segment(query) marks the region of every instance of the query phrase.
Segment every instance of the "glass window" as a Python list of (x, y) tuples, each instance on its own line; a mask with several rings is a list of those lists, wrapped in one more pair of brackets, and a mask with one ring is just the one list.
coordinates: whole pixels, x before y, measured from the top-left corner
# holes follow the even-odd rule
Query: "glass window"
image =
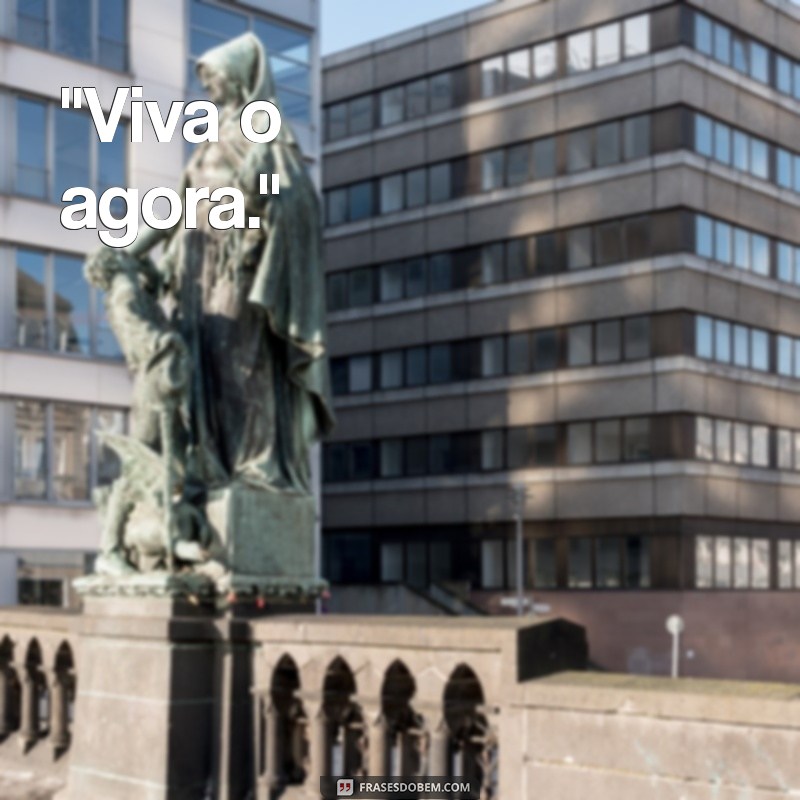
[(380, 372), (381, 388), (385, 389), (400, 388), (403, 384), (403, 350), (383, 352), (380, 356)]
[(695, 584), (696, 588), (711, 588), (713, 584), (713, 551), (714, 541), (712, 537), (706, 536), (697, 536), (695, 542)]
[(767, 426), (753, 426), (751, 429), (751, 462), (754, 466), (769, 467), (769, 430)]
[(48, 322), (46, 290), (46, 256), (42, 253), (26, 250), (16, 249), (16, 345), (25, 348), (44, 349), (48, 348)]
[(734, 588), (749, 588), (750, 584), (750, 539), (737, 537), (733, 541), (733, 582)]
[(17, 0), (17, 31), (16, 36), (17, 40), (35, 47), (47, 48), (48, 42), (48, 0)]
[(19, 499), (44, 499), (47, 495), (48, 460), (46, 430), (46, 407), (44, 403), (32, 401), (16, 401), (15, 406), (15, 461), (14, 496)]
[(528, 182), (530, 174), (530, 159), (531, 147), (528, 143), (508, 148), (506, 162), (506, 185), (513, 186)]
[(567, 66), (568, 72), (573, 73), (590, 70), (592, 67), (592, 36), (590, 31), (580, 32), (567, 37)]
[(495, 589), (504, 587), (504, 540), (481, 540), (481, 586), (485, 589)]
[(345, 444), (330, 444), (325, 446), (325, 474), (326, 480), (336, 482), (349, 480), (349, 447)]
[(650, 584), (650, 563), (649, 540), (642, 536), (628, 536), (625, 540), (625, 585), (630, 588), (648, 588)]
[(593, 359), (592, 334), (592, 326), (589, 324), (572, 326), (568, 329), (567, 340), (567, 362), (570, 367), (590, 365)]
[(534, 371), (538, 372), (552, 370), (556, 369), (558, 365), (558, 338), (555, 330), (536, 331), (533, 335), (533, 349)]
[(776, 83), (778, 90), (786, 94), (792, 94), (792, 66), (790, 61), (782, 56), (776, 54), (775, 59)]
[(352, 308), (371, 304), (373, 301), (373, 282), (372, 284), (373, 273), (371, 269), (367, 268), (354, 270), (349, 273), (349, 304)]
[(621, 31), (619, 23), (613, 23), (598, 27), (595, 31), (595, 63), (596, 67), (600, 67), (619, 62), (621, 55)]
[(590, 227), (584, 227), (571, 229), (567, 234), (567, 245), (568, 269), (579, 269), (590, 267), (592, 263), (592, 232)]
[(480, 281), (481, 285), (493, 285), (503, 282), (504, 278), (504, 248), (502, 244), (484, 245), (480, 250)]
[(714, 455), (713, 441), (714, 433), (713, 421), (707, 417), (697, 416), (695, 422), (695, 458), (702, 460), (712, 460)]
[(104, 0), (97, 5), (99, 15), (98, 26), (99, 37), (98, 42), (98, 60), (100, 64), (118, 71), (125, 71), (127, 64), (127, 0)]
[(122, 436), (126, 431), (126, 414), (121, 411), (106, 409), (98, 409), (95, 413), (95, 426), (93, 434), (97, 456), (97, 486), (109, 486), (121, 475), (121, 465), (118, 454), (103, 443), (100, 433), (109, 433)]
[(794, 442), (794, 468), (796, 471), (800, 471), (800, 433), (795, 432), (793, 436)]
[(538, 180), (551, 177), (556, 174), (556, 144), (554, 136), (549, 138), (537, 140), (533, 144), (533, 165), (534, 179)]
[(714, 584), (715, 588), (730, 588), (732, 581), (732, 562), (731, 539), (728, 537), (716, 537), (714, 540)]
[(428, 93), (428, 83), (426, 79), (416, 80), (406, 85), (406, 119), (415, 119), (423, 116), (427, 114)]
[(535, 273), (543, 275), (546, 274), (553, 274), (556, 270), (558, 262), (557, 242), (555, 233), (543, 233), (535, 237)]
[(698, 315), (696, 318), (695, 331), (695, 353), (699, 358), (709, 359), (713, 359), (712, 321), (710, 318)]
[(769, 83), (769, 53), (767, 49), (758, 43), (752, 41), (749, 43), (750, 53), (750, 76), (756, 80), (766, 84)]
[(350, 135), (354, 135), (370, 131), (373, 127), (373, 112), (372, 95), (367, 95), (350, 101), (349, 106), (349, 131)]
[(751, 565), (752, 571), (751, 584), (753, 589), (766, 589), (770, 588), (770, 575), (769, 540), (763, 539), (753, 539), (751, 543)]
[(406, 282), (405, 293), (406, 297), (411, 298), (418, 297), (425, 294), (426, 288), (426, 282), (425, 261), (422, 257), (408, 260), (405, 264), (405, 272)]
[(748, 71), (748, 65), (749, 61), (748, 54), (748, 42), (744, 37), (734, 34), (732, 37), (732, 59), (733, 65), (736, 70), (746, 74)]
[(557, 61), (557, 54), (556, 43), (552, 41), (537, 45), (533, 49), (533, 72), (536, 80), (543, 80), (552, 76), (556, 73)]
[(651, 249), (650, 230), (651, 222), (649, 217), (645, 216), (627, 220), (623, 224), (624, 258), (628, 260), (635, 260), (647, 258), (651, 255)]
[(481, 469), (486, 471), (502, 469), (504, 466), (503, 454), (504, 434), (503, 430), (485, 430), (481, 432)]
[(777, 269), (778, 278), (783, 281), (790, 282), (794, 281), (794, 254), (793, 249), (790, 245), (783, 243), (778, 243), (777, 248), (778, 270)]
[(341, 396), (349, 393), (349, 360), (346, 358), (335, 358), (330, 360), (330, 367), (332, 388), (334, 396)]
[(612, 164), (618, 163), (621, 159), (620, 124), (615, 122), (598, 126), (596, 133), (596, 165), (600, 167)]
[(453, 287), (452, 262), (452, 256), (448, 253), (432, 255), (428, 262), (428, 267), (430, 286), (430, 293), (436, 293), (450, 291)]
[(777, 369), (779, 374), (789, 376), (793, 376), (793, 342), (790, 337), (782, 336), (777, 336)]
[(453, 438), (450, 434), (433, 435), (429, 439), (429, 469), (432, 474), (448, 474), (455, 471)]
[(704, 116), (699, 114), (695, 114), (695, 139), (694, 146), (696, 151), (701, 155), (708, 157), (712, 157), (713, 153), (713, 124), (711, 120)]
[(555, 540), (551, 539), (536, 539), (534, 542), (534, 556), (535, 560), (534, 571), (535, 588), (541, 589), (556, 588), (556, 567)]
[(347, 223), (348, 207), (348, 195), (346, 189), (337, 189), (328, 191), (326, 195), (327, 207), (327, 223), (332, 226)]
[(47, 107), (45, 103), (19, 97), (16, 101), (17, 127), (17, 146), (16, 191), (23, 195), (46, 198), (48, 192), (47, 151)]
[(427, 352), (425, 347), (408, 348), (405, 352), (405, 364), (406, 386), (419, 386), (425, 384), (427, 379)]
[(569, 557), (568, 584), (569, 588), (592, 588), (591, 539), (585, 538), (574, 538), (569, 540)]
[(713, 51), (714, 58), (723, 63), (730, 64), (731, 58), (731, 34), (728, 28), (718, 23), (714, 23), (714, 53)]
[(505, 89), (505, 75), (504, 60), (502, 56), (485, 59), (481, 64), (481, 97), (485, 98), (494, 96), (502, 93)]
[(513, 469), (525, 468), (531, 466), (533, 462), (533, 434), (530, 428), (523, 427), (509, 428), (506, 433), (507, 437), (507, 464), (508, 468)]
[(732, 429), (732, 424), (726, 420), (717, 420), (715, 423), (715, 459), (723, 463), (730, 463), (732, 459), (732, 445), (731, 441)]
[(710, 56), (713, 55), (713, 31), (711, 19), (695, 11), (694, 16), (695, 20), (694, 31), (694, 42), (695, 46), (700, 52)]
[(644, 115), (624, 120), (624, 156), (625, 160), (632, 160), (646, 157), (650, 155), (650, 119), (648, 115)]
[(353, 480), (367, 480), (373, 478), (373, 446), (369, 443), (360, 442), (352, 445), (350, 449), (351, 463), (351, 476)]
[(626, 419), (624, 425), (624, 457), (625, 461), (641, 461), (649, 459), (651, 450), (650, 443), (651, 439), (650, 430), (650, 420), (647, 418)]
[(504, 339), (501, 335), (496, 337), (486, 338), (481, 341), (481, 377), (492, 377), (504, 374)]
[(499, 188), (503, 186), (505, 166), (504, 165), (505, 154), (504, 150), (500, 149), (491, 152), (483, 153), (481, 157), (481, 187), (482, 191), (488, 191)]
[(434, 384), (441, 383), (445, 383), (451, 380), (452, 374), (452, 357), (450, 344), (438, 344), (430, 346), (429, 356), (430, 383)]
[(793, 173), (792, 154), (782, 149), (776, 149), (776, 169), (777, 173), (776, 178), (778, 185), (791, 189), (793, 184)]
[(92, 23), (91, 4), (90, 0), (72, 0), (68, 3), (60, 2), (55, 5), (56, 16), (54, 30), (54, 38), (55, 50), (65, 55), (84, 60), (92, 60), (92, 43), (91, 39)]
[(512, 91), (523, 88), (530, 83), (531, 75), (530, 50), (524, 49), (509, 54), (507, 58), (507, 90)]
[(90, 410), (84, 407), (64, 404), (53, 404), (53, 488), (55, 497), (60, 500), (71, 501), (88, 500), (90, 483), (89, 470), (89, 452)]
[(731, 132), (728, 126), (715, 121), (714, 126), (714, 158), (722, 163), (729, 164), (731, 160)]
[(568, 464), (587, 464), (591, 463), (592, 457), (592, 428), (591, 423), (574, 423), (567, 426), (567, 460)]
[(417, 207), (425, 204), (426, 200), (427, 186), (427, 174), (424, 168), (412, 170), (405, 173), (406, 207), (411, 208)]
[(510, 281), (522, 279), (529, 277), (530, 273), (529, 262), (529, 239), (514, 239), (507, 242), (506, 249), (506, 261), (507, 277)]
[(750, 253), (750, 237), (747, 231), (736, 227), (734, 234), (734, 254), (733, 263), (737, 268), (746, 269), (750, 269), (751, 264)]
[(348, 193), (349, 217), (349, 221), (356, 221), (370, 217), (373, 213), (373, 185), (371, 181), (367, 181), (349, 187)]
[(447, 110), (453, 107), (453, 86), (452, 73), (446, 72), (432, 76), (429, 80), (429, 86), (430, 112), (434, 113)]
[(713, 228), (713, 222), (708, 217), (697, 215), (695, 227), (695, 252), (700, 256), (706, 258), (713, 258), (713, 240), (712, 236)]
[(533, 446), (534, 464), (542, 466), (550, 466), (555, 465), (556, 461), (557, 441), (557, 430), (555, 425), (541, 425), (533, 428)]
[(397, 212), (403, 208), (403, 190), (404, 178), (403, 174), (397, 174), (385, 177), (380, 180), (380, 210), (382, 214)]
[(754, 330), (751, 333), (751, 343), (750, 366), (754, 369), (765, 372), (769, 370), (769, 337), (766, 331)]
[(393, 542), (389, 543), (381, 543), (380, 548), (381, 574), (381, 582), (388, 583), (402, 582), (404, 573), (403, 564), (403, 544), (400, 542)]
[(777, 544), (777, 563), (778, 589), (789, 589), (794, 588), (793, 573), (793, 566), (794, 562), (793, 553), (793, 542), (789, 540), (780, 540)]
[(769, 240), (764, 236), (752, 234), (752, 261), (753, 271), (758, 274), (768, 276), (770, 275), (770, 249)]
[(451, 166), (449, 162), (445, 162), (430, 167), (428, 172), (429, 180), (429, 201), (433, 203), (444, 202), (452, 198), (451, 173)]
[(385, 478), (398, 477), (403, 475), (403, 441), (399, 438), (380, 441), (380, 477)]
[(648, 14), (638, 16), (626, 19), (624, 23), (625, 57), (630, 58), (645, 54), (650, 51), (650, 18)]
[(349, 359), (349, 384), (351, 393), (364, 392), (372, 391), (372, 358), (368, 355), (363, 356), (354, 356)]
[(717, 261), (730, 264), (732, 260), (732, 231), (730, 226), (724, 223), (718, 222), (715, 225), (715, 257)]
[(78, 353), (86, 355), (90, 354), (90, 288), (83, 276), (83, 262), (79, 259), (60, 255), (54, 257), (54, 344), (57, 351), (63, 353)]
[(597, 588), (619, 588), (621, 584), (621, 541), (619, 537), (608, 536), (596, 538), (597, 578)]
[(453, 576), (453, 559), (452, 546), (449, 541), (430, 541), (430, 579), (431, 583), (439, 583), (445, 581), (449, 581)]
[(750, 359), (750, 341), (749, 329), (744, 326), (738, 325), (733, 325), (734, 361), (735, 366), (749, 367)]
[(592, 129), (583, 129), (585, 130), (574, 131), (568, 134), (567, 141), (567, 168), (568, 172), (576, 172), (586, 170), (592, 167)]
[(595, 423), (595, 445), (594, 449), (596, 462), (601, 463), (619, 462), (621, 459), (621, 425), (619, 420), (603, 420)]
[(596, 323), (596, 360), (598, 364), (616, 362), (621, 360), (621, 323), (617, 320)]
[(513, 375), (516, 374), (524, 374), (530, 372), (531, 368), (530, 361), (530, 337), (528, 333), (509, 334), (507, 346), (508, 373)]
[(402, 122), (404, 118), (404, 86), (398, 86), (381, 92), (379, 96), (380, 110), (380, 126), (386, 126)]
[(650, 322), (649, 318), (644, 316), (626, 319), (624, 323), (624, 356), (626, 360), (632, 360), (650, 358)]
[(724, 363), (730, 363), (732, 358), (731, 341), (731, 328), (730, 324), (724, 321), (718, 320), (714, 322), (714, 346), (715, 350), (714, 355), (715, 360)]
[(734, 463), (744, 465), (748, 464), (750, 460), (749, 452), (750, 438), (749, 425), (742, 423), (735, 423), (733, 426), (733, 439)]
[(388, 303), (394, 300), (401, 300), (403, 296), (403, 278), (404, 270), (402, 261), (396, 261), (392, 264), (384, 264), (380, 269), (380, 295), (382, 303)]
[(596, 226), (595, 231), (596, 253), (596, 264), (603, 265), (615, 263), (622, 261), (622, 253), (621, 226), (619, 222), (612, 222)]
[(766, 180), (769, 176), (769, 149), (766, 142), (751, 137), (750, 144), (751, 144), (750, 155), (751, 173), (755, 176)]
[(749, 137), (745, 134), (738, 131), (733, 131), (733, 163), (736, 168), (743, 171), (749, 171)]

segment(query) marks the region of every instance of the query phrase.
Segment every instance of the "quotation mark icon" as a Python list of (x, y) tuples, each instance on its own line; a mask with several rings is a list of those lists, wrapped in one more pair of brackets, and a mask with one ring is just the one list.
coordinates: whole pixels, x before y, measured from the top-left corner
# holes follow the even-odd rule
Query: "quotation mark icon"
[(351, 797), (354, 793), (354, 783), (353, 779), (337, 779), (337, 793), (338, 797)]

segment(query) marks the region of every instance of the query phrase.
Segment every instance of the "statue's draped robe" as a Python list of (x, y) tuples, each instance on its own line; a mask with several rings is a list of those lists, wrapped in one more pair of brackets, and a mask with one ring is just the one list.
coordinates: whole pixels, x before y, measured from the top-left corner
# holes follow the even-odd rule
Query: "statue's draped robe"
[[(183, 188), (235, 186), (245, 193), (248, 215), (261, 216), (260, 229), (216, 230), (208, 224), (209, 203), (200, 203), (196, 231), (179, 227), (171, 238), (163, 264), (169, 292), (174, 300), (176, 323), (189, 348), (194, 369), (188, 407), (187, 489), (220, 487), (234, 480), (272, 489), (309, 490), (308, 446), (332, 426), (328, 366), (325, 352), (324, 299), (319, 203), (291, 131), (285, 126), (276, 142), (255, 145), (244, 137), (239, 126), (239, 111), (221, 119), (219, 142), (200, 144), (186, 168)], [(200, 62), (233, 74), (238, 70), (249, 100), (274, 98), (268, 67), (254, 37), (245, 36), (206, 54)], [(259, 194), (259, 174), (280, 174), (280, 194), (263, 197)]]

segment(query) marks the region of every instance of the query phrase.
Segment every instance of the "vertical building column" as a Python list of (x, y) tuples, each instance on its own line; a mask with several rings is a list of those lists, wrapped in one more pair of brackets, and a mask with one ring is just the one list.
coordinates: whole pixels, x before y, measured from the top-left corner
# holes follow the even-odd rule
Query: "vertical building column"
[(53, 672), (50, 711), (50, 736), (53, 748), (58, 752), (68, 748), (70, 741), (68, 704), (69, 700), (69, 684), (70, 678), (69, 673), (62, 671)]
[(23, 668), (21, 703), (21, 714), (19, 734), (19, 741), (24, 749), (33, 744), (38, 737), (38, 697), (36, 677), (29, 668)]
[(389, 772), (388, 727), (385, 716), (380, 708), (373, 708), (365, 711), (365, 720), (368, 726), (367, 731), (368, 735), (367, 772), (369, 776), (387, 776)]
[(319, 794), (319, 777), (330, 775), (331, 767), (331, 751), (329, 729), (329, 722), (323, 706), (320, 702), (315, 706), (307, 706), (308, 711), (309, 755), (309, 770), (305, 784), (312, 794)]
[(431, 731), (429, 743), (428, 766), (428, 774), (431, 776), (449, 776), (451, 772), (450, 759), (450, 733), (446, 722), (443, 717)]

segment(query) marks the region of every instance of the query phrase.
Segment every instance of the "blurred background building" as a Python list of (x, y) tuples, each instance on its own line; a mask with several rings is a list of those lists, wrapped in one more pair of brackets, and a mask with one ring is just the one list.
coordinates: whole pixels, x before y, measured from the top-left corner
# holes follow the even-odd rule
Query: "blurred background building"
[(426, 610), (432, 613), (501, 611), (513, 598), (517, 565), (512, 485), (524, 486), (524, 582), (529, 599), (587, 626), (595, 662), (618, 671), (665, 672), (670, 648), (663, 620), (675, 611), (687, 619), (686, 670), (743, 677), (788, 675), (799, 666), (791, 636), (800, 576), (800, 136), (800, 10), (787, 0), (660, 2), (652, 0), (505, 0), (326, 57), (323, 64), (326, 251), (332, 371), (339, 425), (326, 448), (323, 510), (326, 576), (333, 582), (333, 610)]
[(68, 232), (59, 225), (62, 191), (82, 184), (100, 192), (112, 186), (131, 186), (144, 191), (155, 186), (177, 187), (187, 147), (178, 134), (170, 144), (158, 144), (152, 135), (141, 144), (132, 145), (121, 127), (113, 143), (100, 144), (88, 113), (60, 108), (60, 86), (96, 86), (107, 111), (117, 86), (143, 85), (145, 99), (159, 100), (163, 114), (173, 100), (200, 96), (192, 63), (201, 52), (251, 29), (268, 47), (282, 105), (315, 172), (319, 153), (319, 96), (318, 3), (314, 0), (251, 0), (233, 3), (198, 0), (4, 0), (0, 5), (0, 407), (0, 605), (18, 602), (63, 605), (71, 602), (68, 579), (83, 574), (99, 543), (99, 527), (91, 499), (92, 490), (113, 480), (118, 465), (96, 436), (99, 429), (125, 430), (130, 387), (119, 350), (105, 320), (101, 296), (82, 279), (83, 257), (100, 245), (94, 231)]

